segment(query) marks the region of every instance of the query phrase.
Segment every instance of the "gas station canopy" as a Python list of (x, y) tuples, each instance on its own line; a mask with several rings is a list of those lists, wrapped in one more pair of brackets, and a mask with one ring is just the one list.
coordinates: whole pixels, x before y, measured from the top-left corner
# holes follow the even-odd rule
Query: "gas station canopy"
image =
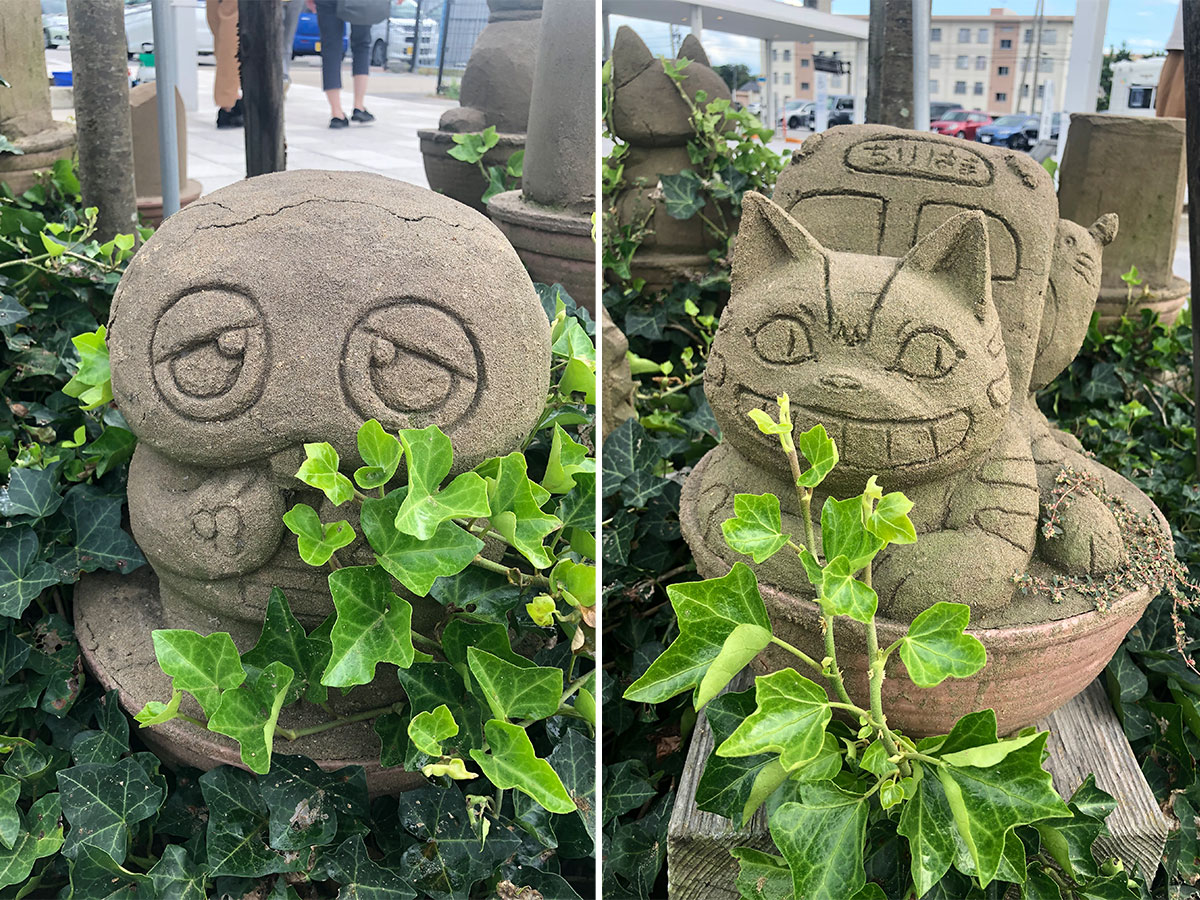
[(832, 42), (856, 40), (865, 41), (868, 36), (868, 20), (832, 14), (778, 0), (603, 0), (603, 13), (695, 27), (698, 20), (704, 30), (720, 31), (767, 41)]

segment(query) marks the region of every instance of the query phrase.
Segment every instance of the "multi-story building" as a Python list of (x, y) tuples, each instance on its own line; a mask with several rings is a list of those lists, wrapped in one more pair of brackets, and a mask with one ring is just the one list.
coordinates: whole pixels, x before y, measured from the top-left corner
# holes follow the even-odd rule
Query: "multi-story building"
[[(931, 101), (949, 101), (996, 115), (1019, 112), (1041, 114), (1046, 87), (1052, 82), (1051, 109), (1060, 110), (1064, 102), (1067, 66), (1073, 27), (1073, 16), (1021, 16), (1005, 8), (992, 8), (988, 16), (933, 16), (930, 35), (929, 92)], [(819, 52), (851, 60), (854, 48), (850, 44), (774, 42), (770, 45), (772, 89), (783, 105), (791, 99), (813, 99), (816, 75), (812, 67), (812, 56)], [(830, 76), (829, 93), (851, 93), (852, 76)], [(822, 10), (828, 12), (829, 0), (819, 0)]]

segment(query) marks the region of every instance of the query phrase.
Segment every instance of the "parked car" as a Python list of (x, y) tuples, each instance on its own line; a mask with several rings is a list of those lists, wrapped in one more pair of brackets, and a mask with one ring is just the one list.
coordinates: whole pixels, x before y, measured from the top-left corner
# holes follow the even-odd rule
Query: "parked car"
[[(1040, 116), (1034, 119), (1032, 127), (1026, 130), (1026, 136), (1031, 146), (1037, 142), (1040, 125)], [(1061, 117), (1061, 113), (1052, 113), (1051, 124), (1049, 139), (1053, 140), (1057, 140), (1059, 136), (1059, 132)]]
[(946, 113), (941, 119), (931, 122), (930, 130), (935, 133), (950, 135), (969, 140), (974, 140), (978, 129), (982, 126), (993, 122), (991, 116), (978, 111), (969, 111), (960, 109)]
[(963, 109), (962, 103), (947, 101), (932, 101), (930, 104), (930, 122), (942, 120), (947, 112)]
[[(132, 57), (144, 51), (153, 49), (153, 26), (151, 0), (125, 0), (125, 24), (127, 55)], [(65, 0), (41, 0), (43, 29), (45, 46), (51, 48), (69, 46), (68, 19)], [(205, 0), (194, 0), (191, 5), (195, 19), (197, 52), (208, 54), (213, 53), (213, 37), (207, 23)], [(188, 4), (175, 7), (176, 16), (187, 16)]]
[[(828, 118), (827, 127), (832, 127), (836, 125), (852, 124), (854, 120), (854, 98), (850, 95), (831, 95), (827, 98)], [(808, 116), (808, 128), (815, 129), (815, 103)]]
[[(320, 54), (320, 36), (316, 14), (306, 10), (301, 12), (298, 22), (297, 29), (293, 42), (292, 57)], [(343, 27), (343, 54), (348, 48), (349, 36), (349, 25)]]
[(1003, 144), (1013, 149), (1026, 150), (1031, 145), (1026, 132), (1031, 127), (1036, 135), (1038, 118), (1025, 114), (1011, 114), (999, 117), (990, 124), (981, 126), (976, 133), (976, 141), (988, 144)]
[(813, 101), (799, 100), (792, 100), (787, 103), (777, 122), (777, 127), (783, 128), (785, 124), (787, 128), (796, 129), (803, 127), (810, 127), (810, 114), (815, 105)]
[[(407, 64), (411, 61), (412, 49), (412, 40), (416, 25), (417, 3), (413, 0), (392, 0), (390, 18), (372, 27), (372, 48), (371, 65), (383, 65), (386, 60)], [(422, 16), (420, 28), (420, 47), (417, 59), (418, 67), (432, 67), (437, 65), (437, 57), (440, 41), (440, 23), (437, 18)]]

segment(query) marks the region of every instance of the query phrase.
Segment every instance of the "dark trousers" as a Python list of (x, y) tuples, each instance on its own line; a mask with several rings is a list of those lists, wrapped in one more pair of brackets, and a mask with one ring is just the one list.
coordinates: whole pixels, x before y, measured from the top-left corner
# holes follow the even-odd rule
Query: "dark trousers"
[[(323, 91), (342, 89), (341, 64), (344, 56), (343, 43), (346, 23), (337, 16), (337, 0), (315, 0), (316, 12), (321, 43)], [(352, 54), (352, 73), (357, 76), (369, 74), (371, 44), (370, 37), (371, 25), (350, 25), (350, 47)]]

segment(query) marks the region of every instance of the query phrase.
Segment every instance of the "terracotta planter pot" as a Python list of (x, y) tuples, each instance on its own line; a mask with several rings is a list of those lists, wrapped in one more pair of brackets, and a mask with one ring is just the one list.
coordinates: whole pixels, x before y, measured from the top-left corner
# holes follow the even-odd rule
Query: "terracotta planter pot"
[(1175, 322), (1190, 293), (1190, 284), (1182, 279), (1173, 276), (1170, 284), (1164, 287), (1152, 290), (1148, 296), (1136, 298), (1130, 310), (1126, 312), (1128, 301), (1125, 289), (1106, 288), (1101, 290), (1096, 309), (1099, 314), (1098, 326), (1102, 333), (1112, 330), (1123, 315), (1128, 315), (1136, 321), (1140, 315), (1140, 310), (1147, 309), (1153, 311), (1164, 325), (1169, 325)]
[[(1105, 614), (1095, 611), (1040, 624), (968, 630), (987, 648), (987, 666), (972, 678), (948, 679), (934, 688), (919, 688), (910, 681), (897, 653), (889, 661), (883, 689), (883, 704), (890, 725), (913, 737), (947, 733), (961, 716), (987, 707), (995, 710), (1001, 735), (1014, 732), (1049, 715), (1081, 692), (1102, 670), (1149, 603), (1151, 596), (1145, 587), (1119, 598)], [(764, 584), (760, 588), (777, 634), (818, 660), (825, 656), (818, 605)], [(846, 618), (838, 618), (835, 627), (840, 662), (851, 698), (866, 708), (869, 704), (865, 626)], [(797, 660), (785, 651), (772, 645), (751, 664), (759, 674), (791, 666)], [(884, 648), (907, 633), (907, 625), (877, 618), (879, 645)]]
[[(487, 183), (480, 171), (478, 165), (466, 163), (449, 155), (449, 150), (456, 146), (451, 132), (428, 130), (418, 132), (427, 180), (431, 189), (469, 206), (486, 215), (488, 210), (481, 198), (487, 187)], [(508, 134), (500, 133), (498, 144), (486, 153), (482, 160), (485, 167), (496, 165), (506, 166), (510, 155), (525, 148), (525, 134)], [(520, 188), (519, 178), (516, 189)]]

